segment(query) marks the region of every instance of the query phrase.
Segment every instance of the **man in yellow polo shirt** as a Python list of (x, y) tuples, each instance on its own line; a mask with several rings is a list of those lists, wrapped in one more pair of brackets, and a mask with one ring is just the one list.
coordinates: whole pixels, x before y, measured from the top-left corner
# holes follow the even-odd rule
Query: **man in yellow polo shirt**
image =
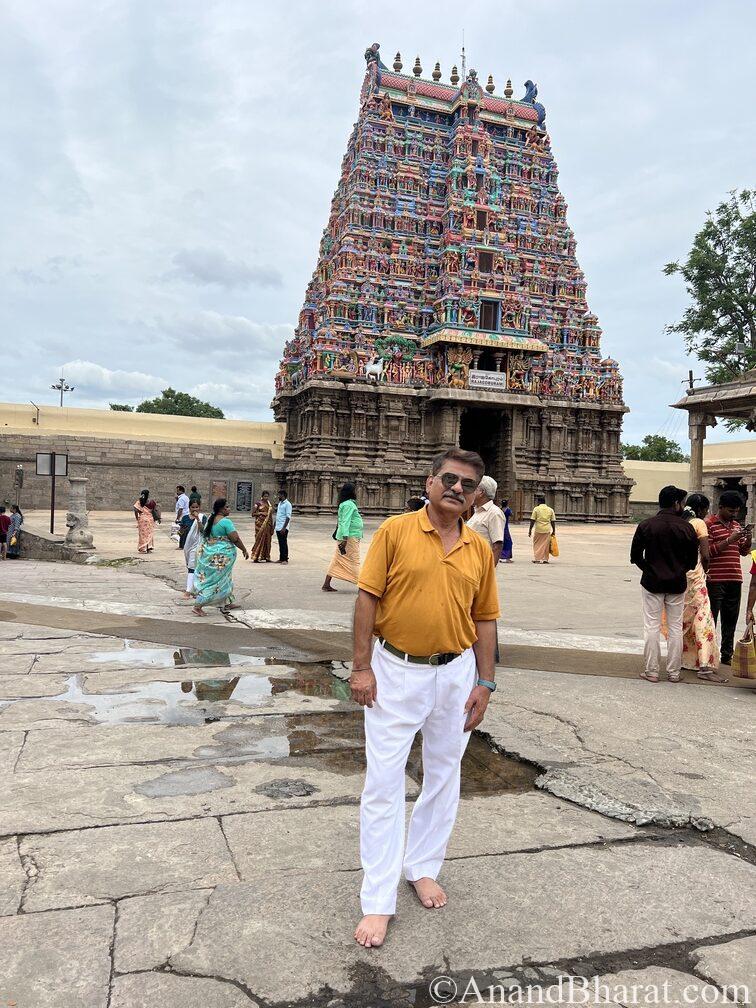
[[(364, 876), (361, 893), (363, 916), (354, 936), (365, 947), (381, 945), (396, 904), (396, 892), (402, 869), (426, 909), (441, 908), (448, 901), (437, 881), (459, 802), (460, 764), (471, 730), (481, 723), (494, 685), (495, 624), (499, 610), (492, 551), (486, 542), (463, 523), (461, 515), (470, 508), (485, 468), (479, 454), (452, 448), (436, 457), (426, 484), (427, 507), (387, 519), (375, 533), (360, 574), (354, 620), (354, 661), (350, 682), (353, 700), (365, 706), (367, 770), (360, 812), (360, 848)], [(423, 788), (413, 810), (404, 850), (405, 765), (416, 731), (423, 732)]]

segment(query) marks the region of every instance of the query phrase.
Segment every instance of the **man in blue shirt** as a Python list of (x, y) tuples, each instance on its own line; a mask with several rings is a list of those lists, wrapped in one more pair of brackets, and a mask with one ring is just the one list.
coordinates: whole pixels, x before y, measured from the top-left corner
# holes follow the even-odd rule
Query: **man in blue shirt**
[(279, 548), (279, 558), (278, 563), (288, 563), (288, 534), (292, 512), (292, 507), (291, 503), (287, 498), (286, 490), (281, 489), (278, 494), (279, 502), (277, 506), (275, 529)]

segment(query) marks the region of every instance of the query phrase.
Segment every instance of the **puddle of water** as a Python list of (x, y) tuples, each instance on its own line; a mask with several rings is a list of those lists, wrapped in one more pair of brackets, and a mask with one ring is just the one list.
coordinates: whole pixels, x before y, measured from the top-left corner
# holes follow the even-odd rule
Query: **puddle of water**
[(88, 660), (93, 663), (113, 663), (146, 667), (204, 667), (263, 666), (268, 663), (264, 657), (188, 647), (151, 647), (135, 646), (133, 641), (124, 640), (124, 648), (120, 650), (101, 651), (92, 653)]
[[(47, 702), (60, 702), (88, 706), (95, 723), (117, 725), (133, 723), (175, 725), (197, 725), (221, 720), (226, 717), (226, 702), (254, 708), (274, 696), (290, 691), (306, 696), (330, 697), (339, 700), (348, 699), (349, 687), (322, 669), (309, 666), (304, 670), (290, 670), (295, 674), (286, 676), (271, 676), (256, 672), (245, 673), (229, 678), (210, 678), (169, 682), (157, 680), (126, 685), (122, 690), (106, 693), (90, 693), (83, 689), (83, 674), (71, 676), (63, 693), (53, 697), (38, 698)], [(268, 738), (260, 755), (279, 756), (288, 754), (288, 743), (285, 738), (275, 742)], [(5, 705), (11, 705), (22, 700), (10, 698)]]
[[(364, 723), (362, 710), (308, 715), (285, 716), (290, 761), (305, 763), (333, 773), (354, 774), (365, 770), (364, 739)], [(536, 768), (495, 751), (482, 737), (474, 734), (469, 741), (462, 763), (460, 792), (462, 797), (486, 796), (500, 794), (519, 794), (534, 790), (535, 780), (540, 773)], [(413, 743), (406, 767), (407, 775), (418, 784), (422, 784), (422, 739), (419, 734)]]

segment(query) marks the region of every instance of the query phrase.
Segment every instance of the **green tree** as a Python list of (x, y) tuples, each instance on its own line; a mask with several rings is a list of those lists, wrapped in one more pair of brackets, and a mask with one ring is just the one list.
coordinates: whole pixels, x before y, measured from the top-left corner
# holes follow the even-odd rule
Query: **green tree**
[(623, 457), (630, 460), (664, 462), (677, 462), (681, 463), (690, 461), (690, 457), (684, 453), (678, 443), (660, 435), (647, 435), (642, 440), (641, 445), (632, 445), (622, 444)]
[(110, 410), (115, 411), (129, 412), (133, 412), (134, 408), (130, 405), (126, 404), (110, 403)]
[(178, 392), (170, 387), (162, 391), (161, 395), (151, 400), (145, 401), (136, 407), (136, 412), (223, 419), (224, 415), (221, 410), (186, 393)]
[[(668, 327), (667, 332), (683, 335), (687, 349), (707, 365), (705, 371), (707, 380), (714, 384), (733, 380), (745, 370), (756, 367), (756, 191), (731, 192), (729, 199), (707, 215), (707, 221), (695, 237), (690, 252), (685, 263), (671, 262), (663, 268), (666, 275), (681, 274), (692, 302), (678, 323)], [(736, 348), (737, 342), (745, 344), (744, 352)]]

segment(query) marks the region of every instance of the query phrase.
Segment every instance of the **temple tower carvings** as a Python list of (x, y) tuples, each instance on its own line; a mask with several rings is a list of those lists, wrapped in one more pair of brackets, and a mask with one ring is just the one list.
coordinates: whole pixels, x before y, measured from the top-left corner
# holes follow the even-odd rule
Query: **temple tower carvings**
[(626, 518), (630, 482), (621, 469), (622, 382), (616, 361), (601, 356), (599, 320), (587, 309), (585, 280), (575, 257), (575, 239), (569, 227), (536, 85), (527, 81), (523, 98), (514, 100), (510, 81), (498, 97), (490, 77), (485, 92), (472, 69), (461, 83), (455, 67), (449, 85), (417, 76), (402, 74), (400, 54), (389, 71), (374, 44), (368, 49), (359, 110), (294, 338), (285, 346), (273, 403), (276, 420), (287, 422), (283, 477), (301, 512), (331, 511), (340, 482), (356, 480), (364, 512), (379, 515), (402, 509), (406, 497), (420, 490), (433, 453), (453, 443), (479, 451), (504, 495), (528, 509), (535, 491), (543, 491), (562, 518), (619, 521)]

